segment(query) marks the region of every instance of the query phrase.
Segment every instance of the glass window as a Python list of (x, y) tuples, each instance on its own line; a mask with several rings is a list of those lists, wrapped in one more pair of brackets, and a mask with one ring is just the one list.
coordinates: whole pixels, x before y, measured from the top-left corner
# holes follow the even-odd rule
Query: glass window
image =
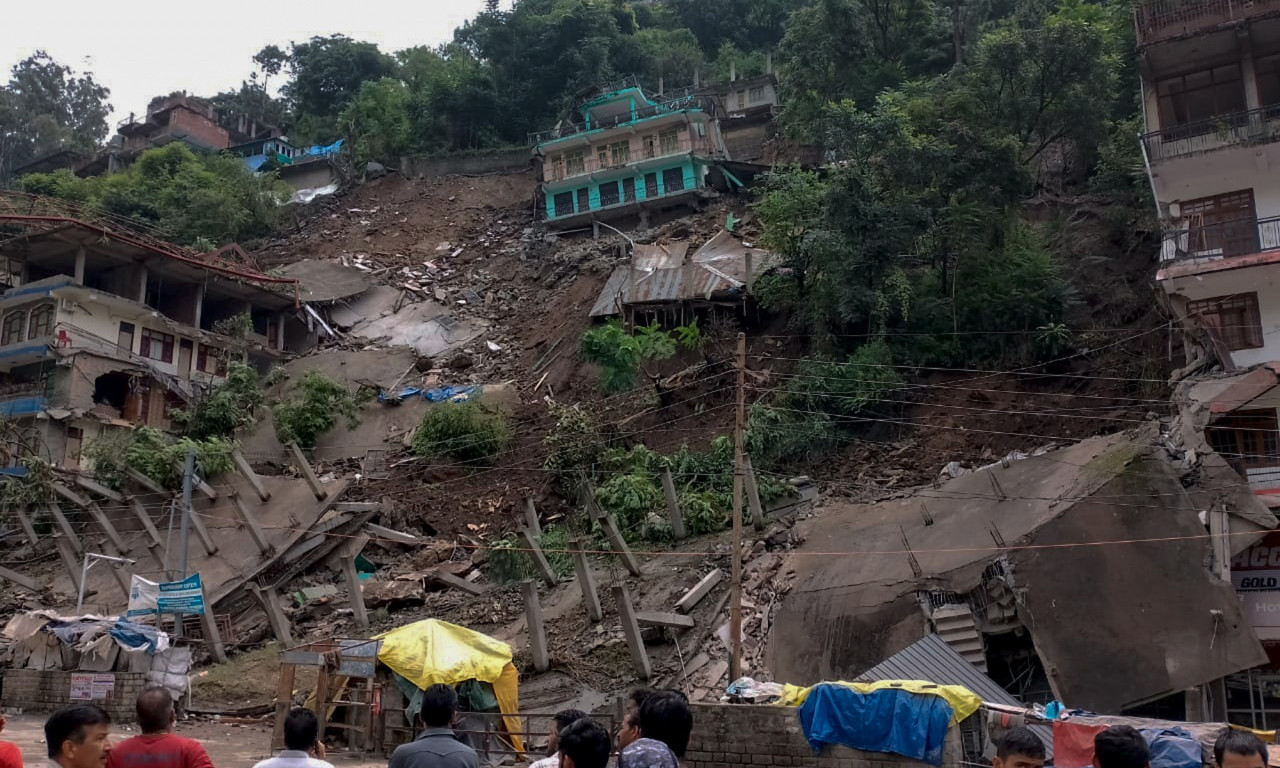
[(582, 149), (564, 154), (565, 159), (566, 173), (568, 176), (579, 175), (585, 173), (585, 153)]
[(590, 195), (589, 188), (584, 187), (577, 190), (577, 212), (581, 213), (590, 210)]
[(27, 338), (32, 339), (47, 337), (52, 333), (54, 317), (54, 307), (50, 304), (45, 304), (32, 310), (31, 313)]
[(1264, 347), (1257, 293), (1244, 293), (1188, 302), (1186, 310), (1189, 317), (1198, 317), (1211, 333), (1216, 333), (1231, 351)]
[(1245, 93), (1239, 64), (1230, 64), (1161, 80), (1156, 83), (1160, 118), (1162, 128), (1168, 128), (1245, 110), (1246, 106)]
[(765, 101), (764, 88), (763, 86), (757, 86), (749, 89), (748, 94), (748, 102), (753, 105), (761, 103)]
[(684, 189), (684, 177), (682, 168), (671, 168), (663, 171), (663, 184), (666, 195), (676, 191), (680, 191)]
[(601, 184), (599, 188), (600, 202), (602, 207), (606, 207), (618, 204), (620, 202), (619, 187), (618, 182), (615, 181)]
[(1256, 77), (1259, 94), (1259, 101), (1262, 107), (1280, 106), (1280, 54), (1271, 55), (1257, 58), (1255, 62)]
[(680, 129), (674, 128), (668, 130), (662, 131), (659, 135), (660, 152), (664, 155), (673, 154), (679, 151), (680, 137)]
[(613, 143), (610, 146), (610, 152), (612, 165), (616, 167), (625, 165), (630, 162), (630, 141), (626, 140)]
[(636, 186), (634, 178), (628, 178), (623, 180), (622, 184), (623, 188), (623, 193), (625, 202), (632, 202), (636, 200)]
[(144, 328), (141, 333), (141, 340), (139, 353), (142, 357), (165, 363), (173, 363), (173, 356), (175, 336)]
[(0, 332), (0, 345), (6, 345), (21, 342), (24, 338), (27, 314), (25, 310), (18, 310), (5, 315), (2, 332)]
[(201, 344), (197, 356), (197, 370), (209, 374), (221, 376), (226, 374), (227, 362), (225, 351), (219, 348)]
[(558, 217), (571, 215), (574, 213), (573, 192), (563, 192), (556, 194), (553, 198), (553, 216)]
[(597, 149), (597, 163), (596, 170), (602, 169), (610, 167), (609, 158), (609, 148), (606, 146), (602, 146)]

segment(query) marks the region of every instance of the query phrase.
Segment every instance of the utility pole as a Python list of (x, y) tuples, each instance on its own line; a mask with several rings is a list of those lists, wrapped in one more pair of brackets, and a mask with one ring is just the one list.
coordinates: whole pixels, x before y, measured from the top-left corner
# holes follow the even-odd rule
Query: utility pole
[(742, 565), (741, 560), (742, 538), (742, 513), (744, 478), (745, 381), (746, 353), (745, 333), (740, 332), (738, 336), (737, 359), (737, 401), (735, 425), (735, 451), (732, 518), (731, 579), (731, 596), (730, 643), (731, 649), (730, 682), (738, 680), (742, 674)]
[[(189, 575), (188, 548), (190, 520), (192, 513), (192, 502), (193, 480), (195, 464), (195, 453), (193, 449), (189, 449), (186, 455), (183, 472), (183, 487), (182, 510), (180, 529), (180, 556), (179, 565), (181, 573), (179, 580), (185, 579)], [(183, 637), (183, 615), (178, 613), (175, 617), (175, 637)]]

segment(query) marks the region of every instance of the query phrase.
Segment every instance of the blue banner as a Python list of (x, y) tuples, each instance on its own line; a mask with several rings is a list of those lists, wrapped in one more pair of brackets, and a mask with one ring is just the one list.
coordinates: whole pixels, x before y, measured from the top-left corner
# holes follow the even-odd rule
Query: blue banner
[(157, 599), (157, 612), (163, 614), (181, 613), (202, 615), (205, 611), (204, 596), (200, 574), (195, 574), (181, 581), (160, 583)]

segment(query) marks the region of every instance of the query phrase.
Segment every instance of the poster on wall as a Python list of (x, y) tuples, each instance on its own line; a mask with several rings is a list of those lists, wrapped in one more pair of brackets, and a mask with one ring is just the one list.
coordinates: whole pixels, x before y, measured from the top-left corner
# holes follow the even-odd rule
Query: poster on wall
[(156, 583), (135, 575), (132, 578), (127, 616), (131, 619), (148, 615), (181, 613), (199, 615), (204, 613), (204, 596), (200, 574), (195, 574), (181, 581)]
[(104, 700), (110, 698), (114, 691), (115, 675), (110, 673), (98, 673), (92, 675), (91, 686), (91, 698), (94, 700)]
[(70, 676), (70, 692), (69, 697), (71, 701), (89, 701), (93, 699), (93, 679), (96, 675), (85, 673), (72, 673)]

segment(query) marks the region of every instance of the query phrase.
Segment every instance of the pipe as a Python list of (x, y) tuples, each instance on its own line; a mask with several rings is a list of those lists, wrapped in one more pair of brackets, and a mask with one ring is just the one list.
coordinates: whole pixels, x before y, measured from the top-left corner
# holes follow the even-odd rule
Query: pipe
[(1142, 139), (1141, 131), (1138, 135), (1139, 143), (1142, 150), (1144, 165), (1153, 196), (1153, 203), (1156, 208), (1157, 220), (1163, 222), (1164, 218), (1161, 214), (1160, 204), (1145, 142)]

